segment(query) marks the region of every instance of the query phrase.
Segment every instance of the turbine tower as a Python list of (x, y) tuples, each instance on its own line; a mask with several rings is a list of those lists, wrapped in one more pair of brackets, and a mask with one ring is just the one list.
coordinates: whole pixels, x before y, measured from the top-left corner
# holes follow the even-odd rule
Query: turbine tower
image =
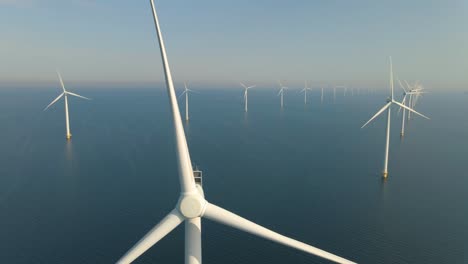
[(283, 108), (284, 104), (284, 91), (289, 88), (284, 86), (283, 85), (280, 80), (279, 82), (278, 80), (280, 87), (280, 89), (278, 93), (278, 97), (279, 96), (281, 97), (280, 101), (281, 99), (281, 109)]
[(179, 95), (179, 97), (183, 96), (185, 93), (185, 120), (188, 121), (189, 121), (189, 109), (188, 96), (189, 92), (195, 92), (192, 90), (187, 88), (187, 86), (186, 82), (184, 82), (184, 86), (185, 88), (183, 92)]
[(64, 85), (60, 72), (57, 69), (57, 72), (60, 82), (63, 92), (47, 106), (44, 110), (45, 111), (51, 106), (57, 102), (60, 98), (64, 96), (65, 106), (66, 127), (66, 140), (70, 140), (72, 135), (70, 131), (69, 118), (68, 99), (68, 95), (69, 95), (81, 98), (88, 100), (90, 100), (89, 98), (70, 92), (67, 91)]
[(387, 100), (387, 103), (368, 121), (360, 128), (363, 128), (378, 116), (386, 110), (387, 110), (387, 117), (386, 138), (386, 142), (385, 153), (384, 164), (383, 177), (387, 179), (388, 173), (388, 162), (389, 148), (390, 134), (391, 112), (391, 105), (397, 105), (409, 111), (419, 115), (429, 120), (429, 118), (417, 112), (411, 108), (404, 105), (394, 100), (394, 90), (393, 73), (392, 60), (389, 56), (390, 66), (390, 96)]
[(321, 103), (323, 103), (324, 93), (324, 89), (322, 86), (321, 91)]
[(307, 82), (306, 80), (305, 83), (305, 87), (302, 91), (301, 89), (301, 92), (304, 92), (304, 104), (307, 104), (307, 93), (308, 89), (310, 92), (312, 89), (308, 87)]
[(242, 83), (240, 83), (243, 88), (244, 86), (244, 98), (245, 108), (245, 112), (248, 112), (248, 90), (252, 88), (256, 87), (256, 85), (253, 85), (248, 87), (241, 82)]
[(156, 11), (153, 0), (150, 0), (154, 21), (156, 28), (162, 59), (174, 126), (176, 145), (176, 153), (180, 185), (181, 190), (179, 199), (175, 208), (153, 228), (122, 257), (117, 263), (120, 264), (127, 264), (132, 262), (151, 247), (182, 223), (185, 222), (185, 264), (202, 264), (201, 238), (201, 219), (202, 217), (273, 241), (288, 246), (307, 252), (338, 263), (354, 263), (350, 261), (306, 244), (276, 233), (239, 216), (213, 204), (207, 201), (204, 196), (203, 187), (195, 182), (193, 169), (186, 139), (175, 94), (172, 78)]

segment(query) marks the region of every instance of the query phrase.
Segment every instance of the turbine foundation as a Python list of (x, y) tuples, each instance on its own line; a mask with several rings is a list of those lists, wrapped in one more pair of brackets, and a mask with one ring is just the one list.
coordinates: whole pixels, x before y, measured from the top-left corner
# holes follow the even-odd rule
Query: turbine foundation
[(71, 140), (72, 135), (71, 134), (67, 134), (66, 137), (67, 140)]
[(383, 178), (385, 178), (385, 180), (388, 176), (388, 172), (383, 172)]

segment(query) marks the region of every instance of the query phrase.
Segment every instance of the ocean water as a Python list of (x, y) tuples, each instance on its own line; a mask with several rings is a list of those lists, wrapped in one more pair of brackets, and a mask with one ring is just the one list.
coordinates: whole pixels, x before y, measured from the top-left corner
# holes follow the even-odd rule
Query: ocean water
[[(268, 228), (360, 263), (468, 263), (468, 172), (468, 95), (436, 93), (424, 95), (416, 109), (431, 117), (430, 121), (415, 117), (407, 126), (406, 138), (400, 140), (401, 117), (393, 110), (389, 172), (388, 180), (382, 181), (385, 128), (385, 116), (364, 129), (359, 128), (385, 103), (386, 95), (382, 92), (343, 97), (338, 91), (335, 103), (331, 92), (327, 90), (323, 104), (318, 90), (309, 93), (309, 105), (304, 105), (302, 96), (293, 90), (285, 93), (285, 108), (281, 111), (275, 89), (260, 88), (249, 91), (249, 114), (243, 112), (242, 89), (201, 89), (190, 97), (191, 120), (185, 127), (193, 162), (203, 170), (205, 195), (208, 200)], [(179, 188), (175, 160), (173, 132), (166, 91), (161, 87), (152, 89), (86, 89), (73, 91), (94, 99), (90, 101), (70, 98), (72, 141), (66, 142), (63, 101), (43, 113), (43, 108), (58, 95), (58, 89), (5, 89), (0, 91), (0, 263), (114, 263), (176, 205)], [(318, 258), (203, 219), (203, 263), (330, 263)], [(182, 225), (141, 257), (134, 263), (183, 263), (184, 239)]]

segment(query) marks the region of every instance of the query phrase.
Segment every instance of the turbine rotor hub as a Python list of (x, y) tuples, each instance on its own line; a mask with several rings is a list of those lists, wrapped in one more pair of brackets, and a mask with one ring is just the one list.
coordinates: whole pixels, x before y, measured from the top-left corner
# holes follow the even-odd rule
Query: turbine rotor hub
[(178, 206), (179, 210), (183, 216), (190, 219), (193, 218), (200, 217), (203, 213), (206, 207), (206, 202), (204, 198), (200, 195), (190, 195), (184, 196), (180, 198)]

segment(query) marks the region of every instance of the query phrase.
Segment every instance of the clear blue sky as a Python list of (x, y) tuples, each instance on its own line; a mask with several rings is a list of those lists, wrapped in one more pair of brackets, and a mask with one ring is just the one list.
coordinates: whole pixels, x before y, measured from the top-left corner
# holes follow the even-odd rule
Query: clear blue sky
[[(388, 54), (393, 56), (396, 75), (404, 79), (417, 79), (440, 88), (468, 87), (468, 0), (433, 1), (429, 0), (395, 1), (295, 0), (238, 0), (234, 1), (204, 0), (199, 1), (155, 0), (175, 79), (179, 81), (245, 81), (303, 80), (334, 82), (388, 83)], [(19, 82), (56, 81), (55, 68), (60, 68), (66, 80), (94, 82), (150, 82), (162, 79), (161, 64), (148, 0), (0, 0), (0, 82)]]

